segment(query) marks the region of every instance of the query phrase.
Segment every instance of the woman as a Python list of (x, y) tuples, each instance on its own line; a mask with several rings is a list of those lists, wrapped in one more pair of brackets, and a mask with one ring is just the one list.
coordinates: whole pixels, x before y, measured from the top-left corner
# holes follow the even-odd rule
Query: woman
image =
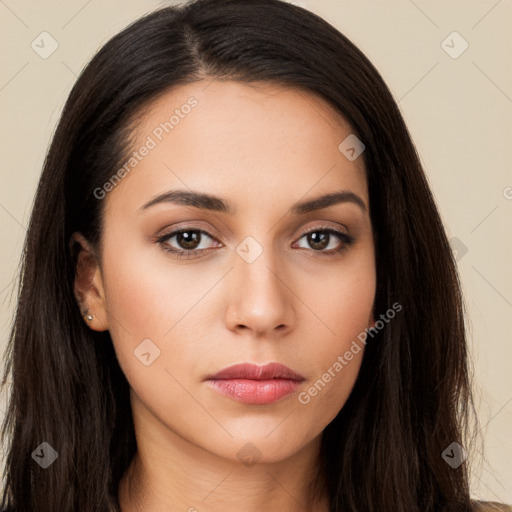
[(107, 43), (84, 70), (70, 94), (45, 161), (26, 240), (19, 299), (4, 378), (12, 371), (13, 388), (2, 435), (10, 437), (2, 506), (17, 511), (283, 510), (291, 511), (469, 511), (485, 505), (471, 502), (465, 458), (471, 407), (462, 301), (455, 265), (443, 227), (410, 136), (388, 88), (366, 57), (338, 31), (310, 12), (277, 0), (199, 0), (180, 7), (167, 7), (138, 20)]

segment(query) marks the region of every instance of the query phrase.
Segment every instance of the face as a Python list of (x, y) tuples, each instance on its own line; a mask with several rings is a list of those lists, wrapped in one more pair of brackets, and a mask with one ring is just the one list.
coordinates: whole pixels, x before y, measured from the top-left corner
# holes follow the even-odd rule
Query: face
[[(93, 330), (109, 329), (119, 362), (130, 385), (133, 410), (164, 430), (219, 456), (236, 460), (249, 442), (262, 461), (276, 461), (289, 456), (317, 438), (346, 402), (360, 368), (364, 346), (344, 357), (362, 332), (373, 323), (372, 309), (376, 288), (375, 257), (363, 157), (350, 160), (337, 147), (353, 131), (322, 99), (297, 90), (261, 84), (257, 86), (226, 81), (202, 82), (177, 87), (156, 100), (139, 122), (131, 161), (97, 193), (105, 208), (101, 253), (84, 301), (95, 318), (89, 324)], [(303, 379), (211, 381), (207, 378), (232, 365), (281, 363)], [(302, 203), (343, 191), (336, 202), (299, 207)], [(207, 199), (175, 193), (212, 195)]]

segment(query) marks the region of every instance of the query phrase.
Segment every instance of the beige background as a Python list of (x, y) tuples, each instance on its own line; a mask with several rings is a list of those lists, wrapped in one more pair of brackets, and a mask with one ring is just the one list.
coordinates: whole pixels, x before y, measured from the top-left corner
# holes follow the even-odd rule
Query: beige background
[[(379, 70), (391, 89), (404, 115), (425, 167), (449, 235), (458, 251), (458, 262), (467, 302), (469, 322), (472, 326), (470, 347), (475, 370), (475, 388), (485, 445), (484, 457), (474, 457), (473, 497), (512, 503), (512, 338), (510, 324), (512, 309), (512, 222), (511, 124), (512, 104), (511, 32), (512, 6), (511, 0), (459, 1), (393, 0), (384, 1), (304, 0), (292, 2), (308, 8), (328, 20), (360, 47)], [(70, 0), (65, 2), (0, 0), (0, 34), (1, 40), (0, 97), (1, 110), (0, 141), (2, 148), (0, 202), (0, 348), (3, 353), (14, 309), (11, 293), (36, 185), (48, 145), (65, 100), (79, 72), (99, 47), (131, 21), (161, 4), (147, 0), (128, 1)], [(60, 46), (49, 58), (43, 60), (30, 46), (42, 31), (48, 31)], [(463, 37), (450, 36), (444, 46), (452, 54), (460, 52), (466, 40), (469, 46), (458, 58), (452, 58), (440, 44), (455, 30)], [(2, 418), (6, 400), (3, 396), (0, 412)]]

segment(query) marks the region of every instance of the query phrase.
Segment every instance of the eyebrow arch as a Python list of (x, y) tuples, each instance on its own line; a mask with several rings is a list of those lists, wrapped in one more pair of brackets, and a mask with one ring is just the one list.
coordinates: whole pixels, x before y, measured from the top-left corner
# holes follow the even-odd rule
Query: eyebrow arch
[[(228, 201), (216, 196), (204, 193), (182, 190), (174, 190), (158, 195), (142, 206), (139, 210), (145, 210), (154, 205), (167, 202), (182, 205), (191, 206), (203, 209), (215, 211), (223, 213), (234, 214), (234, 210)], [(363, 212), (367, 211), (366, 203), (359, 196), (352, 192), (344, 190), (320, 196), (316, 198), (296, 203), (290, 209), (291, 213), (295, 215), (299, 215), (326, 208), (333, 205), (341, 203), (350, 202), (359, 206)]]

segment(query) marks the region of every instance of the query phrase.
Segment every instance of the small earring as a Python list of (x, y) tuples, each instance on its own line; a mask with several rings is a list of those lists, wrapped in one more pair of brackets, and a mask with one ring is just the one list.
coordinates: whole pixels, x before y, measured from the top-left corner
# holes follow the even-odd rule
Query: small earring
[(90, 314), (89, 315), (88, 310), (86, 310), (83, 316), (86, 320), (91, 321), (92, 321), (93, 317), (94, 316)]

